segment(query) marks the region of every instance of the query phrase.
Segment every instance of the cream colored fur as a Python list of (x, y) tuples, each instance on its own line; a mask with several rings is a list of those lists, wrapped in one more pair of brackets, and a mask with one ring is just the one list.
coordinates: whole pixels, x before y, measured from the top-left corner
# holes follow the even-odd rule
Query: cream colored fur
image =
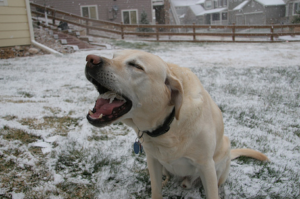
[[(224, 136), (224, 125), (221, 111), (204, 88), (196, 75), (191, 72), (188, 68), (183, 68), (171, 63), (167, 63), (158, 57), (152, 54), (140, 51), (128, 50), (115, 54), (113, 59), (103, 59), (106, 63), (102, 69), (114, 74), (117, 80), (114, 87), (121, 93), (131, 99), (133, 103), (131, 111), (119, 119), (135, 129), (137, 133), (140, 131), (150, 131), (155, 129), (164, 122), (175, 106), (176, 118), (172, 123), (170, 130), (165, 134), (154, 138), (144, 134), (140, 141), (142, 144), (146, 153), (151, 182), (152, 194), (153, 199), (162, 199), (162, 185), (166, 184), (169, 178), (169, 174), (179, 176), (184, 179), (181, 185), (185, 188), (190, 188), (194, 180), (200, 177), (208, 199), (218, 199), (218, 186), (225, 182), (229, 172), (230, 164), (231, 159), (244, 155), (264, 161), (269, 159), (266, 156), (259, 152), (249, 149), (239, 149), (231, 150), (230, 142), (228, 137)], [(133, 61), (144, 69), (142, 70), (128, 65), (129, 61)], [(162, 179), (163, 172), (168, 177), (163, 184)]]

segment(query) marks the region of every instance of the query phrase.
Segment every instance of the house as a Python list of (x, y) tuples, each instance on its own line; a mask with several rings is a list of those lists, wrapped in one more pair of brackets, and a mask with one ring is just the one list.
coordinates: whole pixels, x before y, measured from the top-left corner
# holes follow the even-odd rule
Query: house
[(61, 56), (62, 54), (46, 46), (35, 41), (34, 37), (29, 0), (0, 0), (0, 47), (20, 46), (23, 45), (32, 45), (47, 52)]
[(46, 6), (49, 6), (55, 9), (57, 9), (77, 15), (84, 17), (87, 17), (92, 19), (103, 20), (119, 23), (122, 22), (125, 24), (139, 24), (141, 13), (143, 12), (147, 13), (148, 21), (152, 22), (155, 18), (153, 10), (153, 2), (150, 0), (98, 0), (99, 1), (91, 0), (53, 0), (49, 1), (41, 0), (33, 0), (32, 2), (42, 5), (46, 2)]
[(30, 26), (31, 18), (30, 11), (27, 10), (29, 6), (28, 2), (24, 0), (16, 0), (12, 1), (6, 0), (0, 0), (0, 47), (3, 47), (19, 45), (31, 45), (31, 37), (32, 31), (30, 30)]
[[(279, 24), (287, 22), (286, 9), (286, 0), (199, 0), (192, 5), (187, 6), (183, 9), (181, 13), (177, 12), (177, 14), (181, 16), (181, 20), (182, 24), (189, 24), (193, 23), (198, 24), (225, 25), (230, 25), (234, 23), (238, 25), (261, 25), (274, 23), (275, 24)], [(289, 0), (290, 4), (289, 8), (290, 12), (289, 16), (295, 15), (295, 10), (298, 9), (300, 0)], [(171, 2), (180, 0), (170, 0), (173, 1)]]
[(205, 11), (205, 9), (200, 5), (191, 5), (187, 11), (186, 16), (185, 14), (185, 19), (184, 23), (187, 24), (192, 24), (194, 23), (199, 25), (206, 24), (206, 21), (203, 20), (205, 19), (203, 14)]
[(171, 24), (175, 24), (178, 25), (182, 24), (186, 24), (185, 17), (186, 14), (189, 6), (192, 5), (196, 4), (197, 1), (200, 1), (198, 0), (184, 0), (186, 1), (178, 0), (169, 0), (170, 6), (170, 11), (171, 9), (170, 15), (173, 20), (170, 21)]
[(228, 23), (228, 0), (213, 0), (215, 1), (209, 0), (204, 0), (198, 2), (198, 4), (202, 6), (205, 10), (201, 15), (203, 15), (203, 19), (205, 24), (218, 25), (227, 25)]
[(286, 6), (284, 0), (246, 0), (237, 5), (231, 2), (229, 4), (230, 15), (229, 20), (229, 24), (235, 23), (237, 25), (259, 25), (272, 24), (272, 23), (276, 24), (280, 24), (284, 22), (285, 20), (285, 16)]
[(300, 0), (285, 0), (286, 5), (286, 9), (285, 16), (287, 20), (287, 23), (290, 23), (294, 17), (295, 16), (300, 12)]
[(162, 24), (169, 24), (170, 22), (170, 5), (169, 0), (152, 0), (153, 11), (152, 13), (153, 19), (152, 23), (155, 24), (155, 23)]
[(227, 9), (228, 1), (226, 0), (213, 0), (215, 1), (209, 0), (198, 0), (194, 5), (190, 5), (188, 8), (187, 12), (184, 19), (185, 23), (205, 24), (220, 25), (227, 25), (228, 23), (228, 7)]

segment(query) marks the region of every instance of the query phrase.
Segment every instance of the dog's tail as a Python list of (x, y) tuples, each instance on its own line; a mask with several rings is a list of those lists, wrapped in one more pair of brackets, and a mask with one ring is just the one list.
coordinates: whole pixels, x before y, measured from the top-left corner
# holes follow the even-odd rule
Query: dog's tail
[(251, 149), (231, 149), (231, 160), (232, 160), (241, 156), (244, 156), (256, 159), (262, 161), (269, 161), (268, 157), (262, 153)]

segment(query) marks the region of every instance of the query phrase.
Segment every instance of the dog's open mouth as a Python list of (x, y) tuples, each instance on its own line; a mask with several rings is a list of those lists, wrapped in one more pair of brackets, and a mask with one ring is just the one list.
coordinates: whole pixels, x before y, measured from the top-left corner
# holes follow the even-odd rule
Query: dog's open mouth
[(87, 115), (87, 117), (88, 121), (93, 125), (98, 127), (102, 127), (110, 124), (128, 112), (129, 112), (132, 106), (132, 102), (126, 97), (119, 94), (114, 91), (108, 89), (100, 84), (95, 80), (93, 79), (89, 79), (96, 87), (100, 95), (96, 101), (95, 105), (92, 111), (91, 109)]

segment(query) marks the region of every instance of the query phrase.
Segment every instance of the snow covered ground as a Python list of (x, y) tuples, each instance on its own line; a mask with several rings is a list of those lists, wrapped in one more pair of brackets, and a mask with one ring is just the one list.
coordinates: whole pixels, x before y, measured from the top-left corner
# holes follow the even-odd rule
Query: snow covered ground
[[(88, 109), (92, 108), (98, 94), (84, 76), (85, 56), (92, 53), (111, 58), (114, 50), (103, 50), (99, 51), (83, 51), (61, 57), (50, 55), (0, 60), (0, 197), (29, 198), (150, 198), (150, 183), (144, 154), (134, 155), (132, 145), (136, 138), (132, 130), (121, 123), (98, 129), (90, 125), (85, 118)], [(246, 158), (240, 158), (232, 162), (230, 176), (220, 190), (221, 198), (299, 198), (300, 176), (300, 60), (299, 55), (300, 43), (252, 44), (171, 44), (141, 43), (120, 41), (114, 43), (121, 48), (135, 48), (152, 52), (166, 61), (175, 63), (193, 70), (222, 110), (225, 123), (225, 133), (230, 139), (233, 148), (244, 147), (256, 149), (266, 154), (270, 159), (271, 163), (264, 163)], [(177, 179), (173, 179), (163, 190), (164, 198), (204, 198), (203, 188), (199, 184), (189, 191), (180, 188)]]

